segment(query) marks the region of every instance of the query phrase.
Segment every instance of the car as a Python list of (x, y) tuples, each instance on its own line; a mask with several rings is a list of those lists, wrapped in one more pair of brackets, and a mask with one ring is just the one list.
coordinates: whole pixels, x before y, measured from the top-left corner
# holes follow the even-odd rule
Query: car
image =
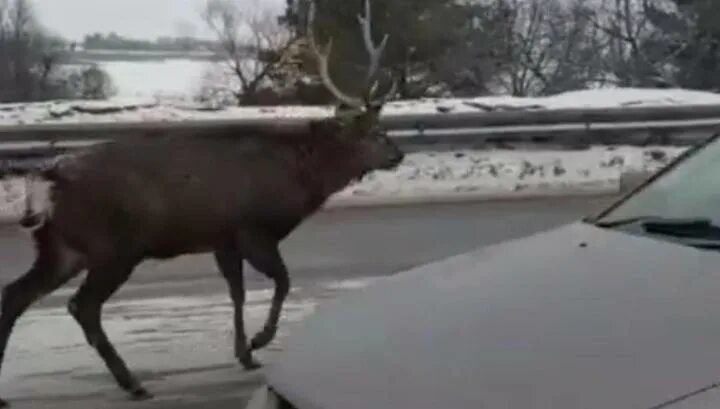
[(264, 384), (255, 391), (246, 409), (628, 409), (679, 409), (720, 408), (720, 210), (720, 136), (714, 135), (685, 153), (596, 214), (530, 236), (482, 248), (399, 273), (324, 304), (287, 338), (285, 349), (264, 371)]

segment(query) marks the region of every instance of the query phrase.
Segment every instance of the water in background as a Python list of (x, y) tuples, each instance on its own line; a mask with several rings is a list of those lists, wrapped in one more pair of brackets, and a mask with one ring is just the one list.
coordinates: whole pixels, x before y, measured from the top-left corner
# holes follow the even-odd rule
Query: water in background
[(210, 61), (183, 59), (167, 59), (163, 60), (137, 61), (114, 61), (98, 62), (99, 66), (106, 70), (111, 77), (117, 90), (117, 97), (123, 98), (130, 97), (169, 97), (173, 98), (182, 97), (191, 97), (198, 92), (207, 78), (208, 70), (213, 70), (214, 64)]

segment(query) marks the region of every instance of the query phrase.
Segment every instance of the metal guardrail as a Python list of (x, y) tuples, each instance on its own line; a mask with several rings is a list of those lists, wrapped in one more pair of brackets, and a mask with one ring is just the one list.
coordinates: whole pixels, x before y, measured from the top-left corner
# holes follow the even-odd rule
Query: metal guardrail
[[(688, 145), (702, 141), (720, 128), (720, 105), (684, 105), (675, 106), (557, 109), (508, 108), (504, 111), (420, 114), (386, 115), (382, 118), (383, 125), (401, 145), (421, 150), (444, 144), (470, 146), (493, 142), (500, 143), (512, 141), (569, 146), (588, 144), (616, 144), (674, 143)], [(260, 128), (282, 129), (289, 132), (300, 132), (307, 129), (308, 121), (319, 117), (299, 118), (253, 118), (156, 121), (131, 121), (51, 122), (39, 124), (0, 125), (0, 159), (6, 167), (25, 167), (19, 163), (32, 163), (45, 157), (92, 143), (122, 138), (145, 137), (169, 133), (179, 135), (214, 129), (234, 129), (239, 134)], [(674, 135), (670, 140), (660, 141), (649, 139), (648, 135)], [(469, 104), (479, 110), (492, 108)]]
[[(386, 115), (382, 120), (384, 126), (391, 131), (408, 131), (423, 133), (460, 129), (529, 127), (566, 126), (589, 128), (612, 124), (647, 124), (634, 126), (656, 128), (685, 126), (692, 123), (716, 125), (720, 124), (720, 105), (683, 105), (675, 106), (596, 108), (557, 109), (510, 109), (503, 111), (422, 114)], [(239, 131), (261, 127), (283, 128), (290, 130), (305, 127), (308, 120), (321, 117), (305, 118), (266, 119), (250, 118), (159, 121), (109, 121), (105, 122), (95, 121), (84, 123), (56, 123), (9, 125), (0, 125), (0, 142), (36, 140), (79, 139), (93, 139), (101, 135), (112, 138), (140, 132), (170, 131), (175, 132), (191, 132), (201, 129), (234, 127)]]

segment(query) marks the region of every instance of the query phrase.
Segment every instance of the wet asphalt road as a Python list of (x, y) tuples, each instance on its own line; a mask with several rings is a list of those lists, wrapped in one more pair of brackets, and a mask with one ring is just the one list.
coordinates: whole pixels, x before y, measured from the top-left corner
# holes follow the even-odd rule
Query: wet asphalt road
[[(0, 395), (19, 408), (43, 407), (88, 409), (100, 408), (242, 408), (246, 399), (262, 378), (261, 372), (246, 374), (233, 364), (231, 346), (231, 310), (225, 295), (225, 284), (218, 274), (210, 256), (192, 256), (165, 262), (147, 262), (138, 268), (128, 284), (115, 296), (105, 309), (105, 320), (108, 333), (130, 365), (157, 396), (154, 401), (129, 403), (116, 389), (102, 364), (84, 344), (78, 329), (64, 311), (64, 306), (78, 282), (74, 281), (39, 303), (20, 322), (8, 350), (7, 363), (0, 381)], [(268, 361), (280, 347), (291, 325), (299, 324), (318, 302), (354, 288), (368, 279), (387, 275), (482, 246), (528, 235), (581, 217), (602, 207), (611, 198), (566, 198), (554, 199), (337, 210), (320, 213), (299, 229), (281, 246), (297, 290), (288, 301), (287, 324), (277, 342), (260, 356)], [(0, 231), (0, 283), (5, 284), (28, 268), (32, 260), (32, 250), (28, 237), (14, 228), (2, 227)], [(269, 282), (248, 267), (247, 277), (249, 290), (248, 327), (260, 326), (267, 307)]]

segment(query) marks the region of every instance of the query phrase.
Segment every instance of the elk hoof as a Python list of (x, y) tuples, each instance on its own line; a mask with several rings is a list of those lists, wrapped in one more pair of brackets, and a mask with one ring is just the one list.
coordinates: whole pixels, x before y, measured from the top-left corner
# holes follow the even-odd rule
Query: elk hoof
[(251, 341), (250, 346), (250, 350), (257, 350), (262, 348), (268, 345), (273, 339), (275, 335), (275, 329), (265, 329), (255, 335)]
[(0, 399), (0, 408), (10, 407), (8, 406), (10, 406), (8, 402), (3, 399)]
[(239, 361), (240, 363), (246, 371), (254, 371), (259, 369), (262, 368), (262, 364), (254, 358), (249, 354), (245, 358), (241, 358)]
[(130, 391), (130, 396), (131, 400), (138, 401), (151, 400), (154, 396), (145, 389), (142, 387), (138, 387)]

